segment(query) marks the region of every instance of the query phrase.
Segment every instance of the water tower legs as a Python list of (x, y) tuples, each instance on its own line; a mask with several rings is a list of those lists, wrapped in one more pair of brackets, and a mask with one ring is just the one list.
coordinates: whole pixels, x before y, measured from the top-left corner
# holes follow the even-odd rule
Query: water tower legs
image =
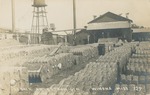
[(31, 35), (31, 43), (35, 44), (39, 44), (41, 40), (41, 35), (44, 28), (48, 28), (48, 21), (46, 13), (46, 11), (45, 7), (34, 7), (33, 16), (32, 20)]

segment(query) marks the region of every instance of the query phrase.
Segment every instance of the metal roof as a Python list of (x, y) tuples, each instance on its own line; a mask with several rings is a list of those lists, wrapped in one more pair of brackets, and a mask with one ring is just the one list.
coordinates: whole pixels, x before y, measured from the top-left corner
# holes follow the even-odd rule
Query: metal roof
[(150, 33), (150, 28), (142, 28), (138, 29), (132, 29), (133, 31), (133, 33)]
[(98, 23), (105, 22), (109, 22), (122, 21), (128, 21), (132, 22), (133, 21), (129, 19), (121, 16), (113, 13), (112, 12), (108, 12), (99, 17), (89, 22), (88, 24), (93, 23)]

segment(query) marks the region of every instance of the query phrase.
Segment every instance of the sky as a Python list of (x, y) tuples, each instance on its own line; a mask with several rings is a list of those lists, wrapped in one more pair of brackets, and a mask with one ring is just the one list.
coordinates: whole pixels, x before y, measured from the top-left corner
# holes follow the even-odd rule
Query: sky
[[(92, 20), (93, 20), (93, 15), (95, 15), (99, 16), (109, 11), (114, 13), (117, 14), (123, 14), (121, 15), (125, 17), (125, 13), (129, 13), (129, 15), (128, 17), (133, 20), (134, 23), (141, 26), (150, 27), (150, 0), (76, 0), (76, 8), (77, 24), (77, 28), (82, 28), (85, 26), (87, 26), (87, 23)], [(46, 0), (46, 4), (48, 5), (46, 8), (48, 20), (48, 23), (54, 23), (56, 28), (56, 30), (71, 29), (73, 28), (73, 14), (72, 1), (74, 0)], [(33, 8), (31, 5), (33, 4), (33, 0), (15, 0), (15, 18), (16, 28), (18, 29), (29, 30), (31, 29), (31, 25), (33, 13)], [(11, 29), (11, 0), (0, 0), (0, 27), (9, 28)]]

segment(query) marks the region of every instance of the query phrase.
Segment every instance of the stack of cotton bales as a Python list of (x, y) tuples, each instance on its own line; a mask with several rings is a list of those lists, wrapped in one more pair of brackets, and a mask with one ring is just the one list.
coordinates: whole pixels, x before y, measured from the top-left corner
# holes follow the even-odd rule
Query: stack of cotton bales
[(146, 94), (150, 94), (150, 84), (146, 84)]
[[(147, 58), (140, 58), (139, 60), (138, 58), (132, 58), (129, 60), (129, 63), (128, 63), (128, 70), (130, 74), (132, 72), (133, 74), (135, 74), (135, 75), (145, 75), (147, 73), (148, 68), (150, 67), (149, 65), (149, 63), (148, 61)], [(132, 68), (133, 68), (133, 69)], [(132, 70), (131, 70), (132, 69)]]
[(118, 38), (100, 38), (99, 40), (98, 38), (98, 43), (105, 42), (110, 42), (117, 43), (118, 42)]
[[(84, 92), (86, 93), (83, 95), (108, 95), (112, 89), (111, 88), (112, 85), (115, 84), (117, 75), (117, 59), (120, 63), (121, 64), (125, 64), (120, 62), (122, 62), (122, 60), (125, 60), (129, 58), (131, 50), (130, 45), (124, 46), (126, 47), (119, 47), (119, 49), (111, 52), (105, 55), (100, 57), (96, 62), (91, 62), (88, 64), (87, 64), (85, 68), (76, 73), (72, 76), (69, 76), (69, 77), (62, 80), (59, 84), (55, 84), (50, 87), (51, 89), (52, 90), (48, 93), (54, 93), (50, 95), (79, 95)], [(66, 91), (58, 90), (62, 87), (66, 87)], [(80, 54), (80, 52), (78, 52), (74, 51), (75, 54)], [(38, 93), (40, 91), (35, 91), (35, 93)], [(111, 60), (114, 59), (115, 57), (115, 60)], [(124, 57), (119, 57), (122, 56)]]
[(57, 48), (59, 46), (54, 46), (40, 45), (34, 45), (36, 46), (32, 45), (34, 46), (19, 46), (7, 48), (0, 50), (1, 52), (0, 57), (0, 59), (1, 57), (0, 62), (6, 61), (13, 58), (17, 58), (29, 56), (31, 57), (37, 55), (35, 56), (41, 55), (46, 53), (46, 54), (51, 52), (55, 49), (53, 48)]
[[(89, 45), (86, 46), (82, 47), (84, 46), (72, 48), (70, 49), (70, 53), (72, 53), (77, 56), (78, 56), (79, 59), (77, 59), (81, 61), (81, 62), (79, 63), (85, 62), (92, 58), (94, 58), (98, 56), (98, 49), (94, 47), (88, 46)], [(80, 60), (84, 60), (82, 61)]]
[(27, 66), (29, 71), (29, 75), (31, 76), (35, 76), (37, 73), (37, 76), (40, 76), (42, 80), (43, 81), (44, 81), (54, 75), (74, 65), (75, 60), (73, 54), (69, 53), (62, 53), (58, 54), (54, 56), (48, 56), (50, 55), (39, 57), (33, 58), (33, 59), (28, 61), (27, 64), (24, 65)]
[(150, 56), (150, 46), (148, 44), (150, 43), (144, 44), (146, 43), (140, 43), (140, 46), (138, 47), (136, 47), (136, 54), (132, 57), (145, 58), (149, 58)]
[[(106, 53), (106, 57), (105, 60), (109, 59), (110, 56), (110, 60), (111, 58), (113, 62), (113, 60), (119, 63), (119, 68), (122, 69), (124, 67), (128, 60), (131, 55), (131, 46), (125, 44), (123, 47), (119, 47), (117, 48), (113, 51), (107, 54)], [(100, 59), (101, 61), (101, 58)]]
[(105, 54), (113, 50), (114, 50), (114, 43), (112, 42), (99, 42), (100, 45), (104, 45), (105, 47)]
[(24, 89), (27, 90), (29, 88), (28, 81), (28, 76), (27, 69), (24, 67), (0, 67), (0, 78), (1, 76), (0, 81), (1, 89), (3, 90), (1, 95), (7, 95), (11, 94), (13, 95), (17, 95), (18, 92)]
[[(121, 79), (121, 85), (124, 84), (126, 84), (128, 88), (128, 90), (124, 93), (127, 95), (145, 95), (150, 94), (149, 89), (148, 91), (149, 87), (149, 69), (148, 69), (150, 65), (149, 66), (150, 62), (149, 60), (150, 54), (150, 45), (149, 47), (148, 43), (140, 43), (138, 47), (136, 47), (136, 54), (134, 54), (133, 53), (132, 58), (129, 59), (129, 62), (127, 67), (129, 72), (127, 73), (130, 75), (123, 75), (122, 73), (121, 77), (122, 81)], [(112, 95), (123, 95), (119, 93), (121, 92), (120, 91), (114, 91), (114, 94)]]
[(138, 84), (139, 83), (138, 76), (131, 75), (127, 75), (127, 76), (122, 74), (121, 77), (121, 82), (126, 84), (130, 83), (134, 84)]
[[(112, 85), (116, 80), (114, 79), (117, 77), (113, 75), (115, 74), (111, 74), (117, 71), (112, 71), (116, 69), (108, 69), (106, 68), (110, 66), (104, 65), (108, 63), (96, 63), (92, 62), (86, 66), (85, 69), (82, 70), (78, 72), (73, 76), (67, 77), (69, 78), (64, 79), (58, 84), (56, 84), (50, 87), (51, 88), (54, 90), (48, 93), (50, 93), (54, 92), (53, 95), (76, 95), (73, 93), (80, 93), (85, 92), (86, 94), (84, 95), (92, 95), (91, 93), (95, 93), (96, 94), (92, 94), (95, 95), (99, 93), (103, 93), (103, 95), (106, 95), (110, 92), (108, 91), (101, 91), (103, 90), (98, 88), (101, 87), (108, 87)], [(58, 90), (62, 87), (65, 87), (63, 86), (67, 86), (66, 89), (66, 91)], [(36, 93), (39, 91), (34, 92)], [(111, 71), (113, 72), (108, 72)], [(74, 91), (69, 91), (72, 90)], [(96, 89), (98, 90), (95, 90)]]

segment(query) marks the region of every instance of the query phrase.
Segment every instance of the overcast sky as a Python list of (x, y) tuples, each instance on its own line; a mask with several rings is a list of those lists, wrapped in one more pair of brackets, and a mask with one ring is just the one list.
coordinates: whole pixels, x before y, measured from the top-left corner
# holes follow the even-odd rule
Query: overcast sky
[[(117, 14), (121, 14), (122, 12), (122, 16), (125, 16), (125, 13), (129, 13), (129, 18), (131, 19), (138, 25), (149, 27), (150, 25), (150, 0), (76, 0), (76, 5), (77, 11), (76, 9), (77, 15), (77, 26), (78, 28), (82, 28), (87, 25), (87, 23), (93, 19), (93, 15), (95, 15), (99, 16), (109, 11)], [(55, 23), (56, 29), (57, 30), (67, 29), (71, 29), (73, 28), (72, 5), (72, 1), (74, 0), (46, 0), (46, 2), (48, 6), (46, 7), (49, 25), (51, 23)], [(20, 29), (26, 29), (30, 30), (31, 29), (32, 13), (33, 7), (31, 6), (33, 0), (15, 0), (16, 20), (16, 27)], [(0, 27), (4, 27), (11, 28), (11, 0), (0, 0)]]

